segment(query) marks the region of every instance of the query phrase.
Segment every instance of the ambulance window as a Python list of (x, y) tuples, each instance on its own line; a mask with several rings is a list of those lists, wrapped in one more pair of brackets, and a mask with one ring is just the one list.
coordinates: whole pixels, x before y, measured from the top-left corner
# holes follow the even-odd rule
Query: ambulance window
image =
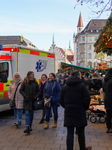
[(2, 73), (6, 73), (7, 75), (8, 78), (8, 74), (9, 70), (8, 72), (9, 68), (9, 64), (6, 62), (2, 63), (0, 63), (0, 76)]

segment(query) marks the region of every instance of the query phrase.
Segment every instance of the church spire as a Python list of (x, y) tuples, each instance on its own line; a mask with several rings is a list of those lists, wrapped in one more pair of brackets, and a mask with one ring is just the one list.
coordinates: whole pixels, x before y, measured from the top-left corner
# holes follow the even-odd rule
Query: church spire
[(52, 45), (53, 46), (55, 46), (54, 38), (54, 34), (53, 33)]
[(83, 29), (84, 25), (83, 27), (82, 15), (81, 17), (81, 11), (80, 13), (78, 22), (77, 29), (77, 33), (80, 33)]
[(80, 11), (79, 19), (77, 27), (84, 27), (83, 24), (81, 13)]
[(67, 50), (71, 50), (71, 44), (69, 40), (69, 49)]

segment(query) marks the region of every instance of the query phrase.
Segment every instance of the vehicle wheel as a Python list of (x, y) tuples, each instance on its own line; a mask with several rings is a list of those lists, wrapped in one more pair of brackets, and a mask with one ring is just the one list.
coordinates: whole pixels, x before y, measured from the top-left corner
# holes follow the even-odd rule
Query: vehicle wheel
[(91, 122), (94, 123), (97, 121), (96, 117), (95, 116), (91, 116), (90, 119)]
[(106, 119), (103, 115), (102, 117), (99, 117), (99, 121), (102, 123), (105, 123)]

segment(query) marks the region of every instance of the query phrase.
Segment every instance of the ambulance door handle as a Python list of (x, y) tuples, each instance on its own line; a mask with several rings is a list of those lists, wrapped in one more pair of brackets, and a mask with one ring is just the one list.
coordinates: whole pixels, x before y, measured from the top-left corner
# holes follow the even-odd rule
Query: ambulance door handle
[(8, 87), (9, 85), (10, 84), (5, 85)]

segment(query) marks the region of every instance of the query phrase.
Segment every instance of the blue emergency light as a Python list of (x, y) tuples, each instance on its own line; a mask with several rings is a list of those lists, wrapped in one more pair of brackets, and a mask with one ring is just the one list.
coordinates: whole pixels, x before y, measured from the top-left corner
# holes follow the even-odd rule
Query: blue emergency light
[(1, 44), (0, 47), (0, 51), (3, 50), (3, 46)]

